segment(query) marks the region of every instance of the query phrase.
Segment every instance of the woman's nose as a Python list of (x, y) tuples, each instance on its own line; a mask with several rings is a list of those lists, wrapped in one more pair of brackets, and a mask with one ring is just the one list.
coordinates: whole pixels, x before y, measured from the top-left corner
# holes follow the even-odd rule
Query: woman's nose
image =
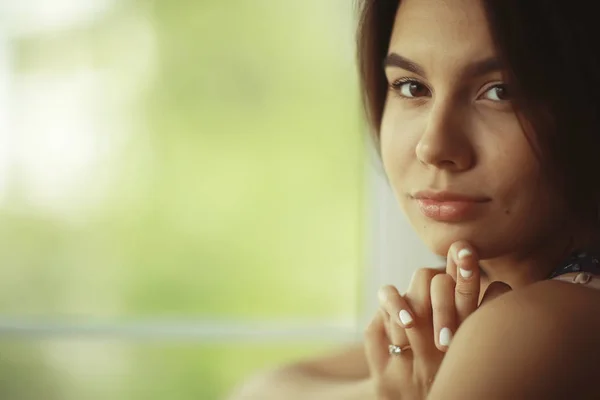
[(459, 111), (447, 105), (433, 106), (429, 113), (424, 129), (415, 149), (416, 155), (418, 159), (422, 164), (440, 169), (444, 169), (453, 172), (459, 172), (472, 168), (475, 163), (475, 154), (471, 139), (468, 133), (468, 128), (465, 124), (465, 119)]

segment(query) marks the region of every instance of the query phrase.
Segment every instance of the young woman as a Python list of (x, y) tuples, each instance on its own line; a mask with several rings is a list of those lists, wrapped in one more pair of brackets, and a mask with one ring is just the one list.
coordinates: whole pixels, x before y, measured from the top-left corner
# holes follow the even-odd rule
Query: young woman
[(435, 253), (448, 257), (445, 270), (421, 269), (414, 275), (408, 292), (402, 295), (391, 285), (380, 290), (381, 308), (365, 332), (365, 344), (324, 358), (288, 366), (254, 381), (243, 389), (238, 398), (275, 399), (532, 399), (600, 398), (600, 388), (593, 385), (600, 363), (600, 290), (600, 200), (600, 168), (597, 155), (600, 149), (600, 51), (592, 2), (545, 0), (363, 0), (358, 35), (359, 68), (367, 113), (389, 182), (400, 205), (419, 236)]

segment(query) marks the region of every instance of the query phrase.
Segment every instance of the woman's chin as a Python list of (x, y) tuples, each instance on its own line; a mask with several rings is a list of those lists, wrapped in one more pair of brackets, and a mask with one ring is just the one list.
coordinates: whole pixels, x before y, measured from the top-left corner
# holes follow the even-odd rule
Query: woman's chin
[(433, 253), (439, 256), (443, 257), (447, 257), (448, 250), (453, 243), (462, 239), (454, 238), (440, 238), (438, 237), (434, 238), (429, 235), (427, 237), (422, 239), (425, 244), (430, 250)]
[(496, 258), (508, 253), (514, 248), (519, 246), (511, 240), (502, 240), (502, 238), (474, 232), (464, 232), (461, 234), (456, 233), (450, 234), (440, 229), (439, 232), (427, 232), (427, 234), (419, 235), (426, 246), (435, 254), (442, 257), (447, 257), (448, 251), (451, 245), (459, 240), (467, 242), (474, 247), (480, 260), (487, 260)]
[(460, 229), (460, 227), (449, 228), (443, 227), (434, 228), (430, 226), (429, 229), (417, 230), (417, 234), (428, 248), (435, 254), (442, 257), (446, 257), (449, 249), (452, 244), (459, 240), (466, 241), (474, 247), (481, 258), (488, 258), (494, 255), (498, 249), (492, 247), (496, 246), (490, 246), (489, 239), (486, 235), (471, 229)]

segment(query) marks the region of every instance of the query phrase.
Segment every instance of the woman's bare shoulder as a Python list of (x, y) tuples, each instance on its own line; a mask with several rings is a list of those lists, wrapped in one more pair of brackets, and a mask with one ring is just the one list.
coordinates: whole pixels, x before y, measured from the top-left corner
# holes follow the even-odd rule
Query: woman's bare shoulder
[[(504, 303), (508, 303), (507, 306), (514, 305), (513, 302), (523, 303), (540, 311), (548, 312), (552, 316), (557, 317), (574, 315), (569, 312), (569, 305), (588, 307), (592, 310), (600, 308), (600, 304), (596, 301), (600, 298), (600, 291), (597, 286), (591, 284), (592, 282), (585, 284), (577, 284), (575, 274), (570, 275), (565, 275), (566, 279), (562, 279), (544, 280), (510, 292), (505, 296), (499, 299), (496, 306), (500, 306)], [(593, 279), (600, 281), (600, 276), (594, 276)]]
[(485, 305), (467, 319), (458, 331), (441, 366), (431, 391), (431, 399), (452, 398), (472, 399), (535, 398), (553, 399), (597, 397), (599, 389), (594, 386), (600, 359), (600, 291), (580, 285), (558, 281), (544, 281), (505, 294)]

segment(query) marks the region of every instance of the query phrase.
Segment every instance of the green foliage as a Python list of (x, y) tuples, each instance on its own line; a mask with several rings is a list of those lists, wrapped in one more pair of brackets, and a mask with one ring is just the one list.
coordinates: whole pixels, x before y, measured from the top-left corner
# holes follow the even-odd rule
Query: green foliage
[[(45, 76), (48, 81), (67, 79), (85, 70), (101, 71), (103, 82), (94, 115), (109, 128), (108, 144), (81, 184), (61, 193), (58, 210), (31, 202), (33, 187), (17, 165), (0, 211), (0, 301), (4, 314), (80, 318), (113, 318), (166, 317), (259, 320), (306, 318), (351, 319), (356, 312), (363, 256), (363, 138), (352, 51), (351, 8), (335, 10), (330, 2), (216, 1), (158, 0), (126, 3), (85, 25), (15, 41), (16, 77)], [(264, 346), (161, 345), (84, 343), (14, 345), (4, 342), (12, 355), (0, 357), (1, 399), (56, 398), (217, 399), (238, 380), (255, 369), (317, 351), (326, 345), (306, 343), (291, 348), (281, 343)], [(56, 347), (64, 346), (63, 361), (56, 360)], [(86, 368), (100, 358), (104, 369)], [(51, 161), (47, 173), (54, 173)]]

